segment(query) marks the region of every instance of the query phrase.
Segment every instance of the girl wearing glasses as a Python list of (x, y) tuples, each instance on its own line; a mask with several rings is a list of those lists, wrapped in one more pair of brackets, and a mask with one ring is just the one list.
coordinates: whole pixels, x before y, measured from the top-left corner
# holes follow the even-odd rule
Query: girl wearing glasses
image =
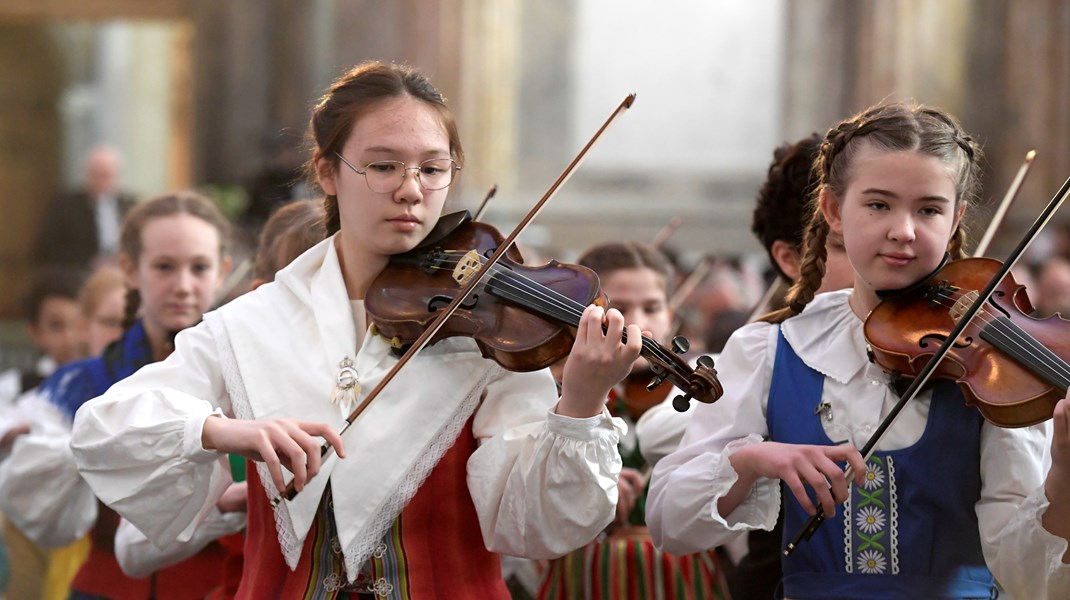
[[(325, 194), (328, 239), (302, 255), (270, 283), (205, 317), (204, 323), (178, 336), (175, 353), (166, 361), (143, 370), (79, 411), (72, 444), (84, 477), (100, 496), (159, 544), (189, 535), (230, 479), (225, 453), (240, 453), (251, 459), (245, 570), (238, 598), (286, 597), (509, 598), (495, 552), (537, 558), (559, 556), (590, 541), (613, 518), (620, 465), (617, 443), (622, 428), (604, 410), (606, 394), (629, 370), (639, 351), (640, 329), (629, 326), (627, 345), (621, 342), (624, 320), (618, 311), (587, 308), (579, 328), (559, 399), (549, 372), (512, 373), (481, 357), (473, 339), (452, 338), (423, 349), (355, 422), (343, 439), (336, 433), (359, 397), (336, 385), (347, 378), (367, 392), (396, 361), (387, 342), (365, 328), (364, 293), (392, 255), (413, 249), (436, 224), (463, 153), (454, 121), (440, 93), (419, 73), (397, 65), (365, 62), (335, 81), (313, 110), (309, 131), (314, 148), (308, 170)], [(271, 508), (289, 476), (291, 471), (298, 496)], [(323, 439), (338, 455), (320, 459)]]

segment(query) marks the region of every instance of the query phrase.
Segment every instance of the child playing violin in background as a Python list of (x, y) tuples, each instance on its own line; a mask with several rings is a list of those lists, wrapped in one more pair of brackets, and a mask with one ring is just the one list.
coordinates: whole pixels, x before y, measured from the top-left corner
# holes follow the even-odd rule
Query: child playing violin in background
[[(618, 482), (619, 496), (615, 521), (598, 540), (550, 563), (537, 596), (541, 600), (557, 599), (680, 598), (727, 598), (727, 585), (718, 555), (713, 550), (682, 556), (664, 553), (654, 547), (645, 526), (645, 502), (647, 482), (651, 465), (640, 450), (644, 440), (634, 434), (634, 423), (648, 410), (675, 389), (670, 385), (662, 385), (649, 392), (645, 387), (654, 377), (646, 358), (638, 358), (626, 379), (610, 391), (608, 409), (630, 426), (619, 447), (624, 465)], [(612, 308), (621, 311), (626, 322), (636, 324), (655, 341), (666, 343), (672, 331), (672, 312), (669, 306), (670, 285), (673, 280), (673, 268), (667, 257), (649, 245), (631, 242), (610, 242), (593, 247), (581, 255), (577, 262), (595, 272)]]
[[(513, 373), (482, 357), (473, 338), (452, 337), (428, 347), (408, 363), (353, 425), (343, 442), (337, 433), (360, 393), (373, 388), (397, 360), (387, 340), (366, 331), (364, 296), (394, 254), (412, 250), (436, 224), (464, 157), (455, 122), (440, 93), (419, 73), (398, 65), (371, 62), (358, 65), (335, 81), (313, 110), (309, 135), (314, 147), (309, 169), (326, 195), (328, 239), (309, 250), (266, 285), (205, 316), (204, 323), (179, 335), (173, 356), (138, 373), (79, 410), (72, 445), (84, 478), (105, 501), (158, 543), (188, 536), (231, 478), (226, 453), (239, 453), (257, 462), (249, 473), (249, 508), (241, 598), (366, 596), (374, 593), (403, 598), (508, 598), (496, 552), (535, 558), (556, 557), (588, 542), (611, 521), (616, 506), (620, 426), (604, 411), (607, 391), (627, 374), (640, 351), (640, 328), (626, 327), (620, 312), (590, 307), (583, 313), (559, 398), (550, 372)], [(271, 508), (285, 486), (284, 467), (293, 473), (297, 496)], [(320, 436), (337, 452), (322, 462)]]
[[(793, 537), (819, 502), (829, 521), (783, 562), (783, 595), (788, 598), (988, 598), (997, 593), (995, 579), (1017, 598), (1066, 598), (1070, 593), (1070, 556), (1066, 555), (1070, 506), (1066, 499), (1067, 440), (1066, 399), (1055, 408), (1054, 464), (1045, 480), (1039, 460), (1046, 443), (1043, 426), (1009, 430), (991, 425), (966, 405), (953, 382), (939, 381), (908, 404), (868, 462), (857, 451), (896, 400), (888, 374), (868, 362), (861, 321), (878, 303), (877, 291), (903, 288), (932, 274), (947, 251), (961, 258), (963, 212), (977, 194), (980, 150), (951, 117), (935, 110), (907, 104), (878, 105), (828, 131), (816, 164), (818, 185), (798, 282), (791, 290), (785, 310), (737, 331), (717, 363), (726, 394), (713, 406), (698, 406), (678, 451), (656, 465), (647, 510), (654, 541), (670, 552), (686, 552), (716, 546), (741, 530), (773, 528), (784, 486), (785, 533)], [(841, 234), (855, 275), (854, 289), (814, 295), (825, 275), (826, 239), (830, 233)], [(852, 486), (838, 462), (849, 463), (855, 474)]]

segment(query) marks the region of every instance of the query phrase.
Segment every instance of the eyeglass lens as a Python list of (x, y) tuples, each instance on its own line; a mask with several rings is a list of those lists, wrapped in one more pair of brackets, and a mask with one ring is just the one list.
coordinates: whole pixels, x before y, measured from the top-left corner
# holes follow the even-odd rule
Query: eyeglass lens
[(364, 173), (369, 188), (378, 193), (389, 193), (395, 191), (403, 185), (407, 171), (413, 170), (419, 184), (427, 190), (442, 190), (451, 184), (455, 166), (453, 161), (449, 159), (431, 159), (421, 163), (418, 167), (407, 167), (404, 163), (397, 161), (384, 161), (374, 162), (366, 165)]

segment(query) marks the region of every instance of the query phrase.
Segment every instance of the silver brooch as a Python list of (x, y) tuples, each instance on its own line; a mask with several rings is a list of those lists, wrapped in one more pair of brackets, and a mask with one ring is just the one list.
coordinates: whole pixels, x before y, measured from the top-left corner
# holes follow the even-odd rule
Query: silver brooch
[(332, 404), (344, 402), (343, 407), (347, 407), (355, 402), (361, 390), (361, 386), (359, 380), (359, 374), (355, 368), (353, 362), (347, 355), (339, 364), (339, 370), (336, 376), (336, 382), (334, 390), (331, 397)]

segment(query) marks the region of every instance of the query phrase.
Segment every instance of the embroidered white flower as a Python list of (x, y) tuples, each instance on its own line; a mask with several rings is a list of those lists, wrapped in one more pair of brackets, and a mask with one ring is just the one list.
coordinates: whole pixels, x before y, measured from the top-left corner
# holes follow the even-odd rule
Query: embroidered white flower
[(859, 555), (857, 559), (857, 566), (862, 573), (871, 574), (881, 574), (885, 572), (886, 568), (886, 560), (883, 554), (875, 550), (866, 550)]
[(878, 465), (872, 463), (867, 465), (867, 470), (864, 479), (864, 489), (871, 490), (881, 487), (884, 483), (884, 477), (883, 469)]
[(883, 529), (886, 518), (883, 510), (878, 507), (870, 505), (866, 506), (859, 510), (856, 516), (856, 526), (862, 531), (868, 534), (872, 534)]

